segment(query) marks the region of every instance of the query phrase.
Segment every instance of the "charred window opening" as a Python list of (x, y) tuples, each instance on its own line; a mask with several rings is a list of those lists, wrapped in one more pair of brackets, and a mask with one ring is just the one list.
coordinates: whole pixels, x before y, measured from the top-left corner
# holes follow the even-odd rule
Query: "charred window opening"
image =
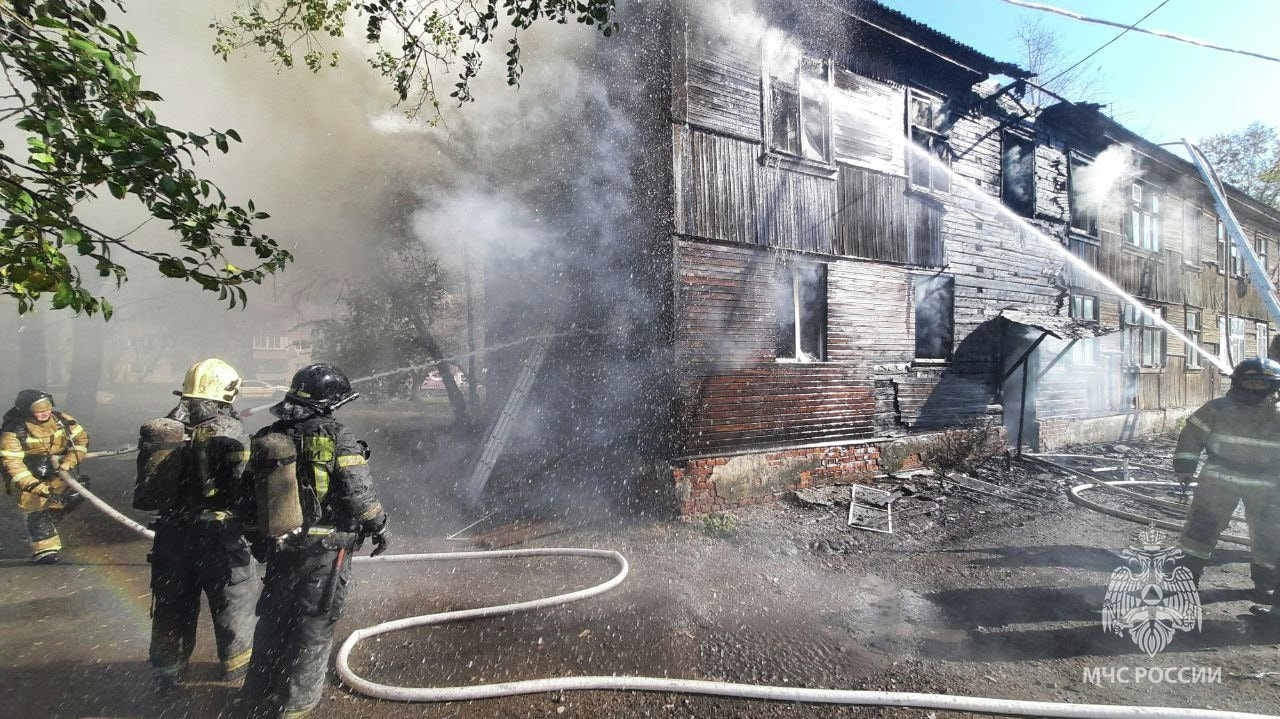
[(777, 273), (775, 304), (775, 342), (776, 358), (781, 361), (818, 362), (826, 360), (827, 271), (826, 264), (798, 263), (782, 269)]
[[(1200, 310), (1187, 308), (1185, 311), (1184, 332), (1189, 340), (1195, 345), (1203, 347), (1202, 338), (1202, 318)], [(1197, 370), (1203, 368), (1201, 354), (1192, 345), (1186, 348), (1185, 368), (1189, 370)]]
[(1012, 132), (1004, 132), (1003, 136), (1001, 162), (1002, 198), (1006, 206), (1020, 215), (1027, 217), (1033, 216), (1035, 211), (1035, 143), (1031, 138)]
[(917, 150), (909, 150), (907, 154), (908, 174), (912, 185), (942, 192), (950, 192), (950, 168), (951, 152), (948, 143), (945, 103), (942, 98), (910, 88), (907, 95), (907, 114), (909, 138)]
[[(1071, 318), (1095, 322), (1099, 320), (1098, 301), (1095, 295), (1073, 293), (1070, 298), (1070, 304), (1069, 313)], [(1084, 366), (1092, 366), (1098, 364), (1098, 342), (1091, 338), (1079, 339), (1073, 346), (1071, 357), (1074, 364)]]
[(1220, 273), (1230, 272), (1233, 277), (1243, 277), (1243, 261), (1238, 248), (1234, 241), (1229, 236), (1225, 224), (1219, 219), (1217, 223), (1217, 250), (1216, 257)]
[(1068, 160), (1068, 179), (1071, 228), (1075, 231), (1094, 238), (1099, 237), (1099, 204), (1096, 193), (1090, 191), (1087, 180), (1088, 176), (1089, 162), (1082, 157), (1071, 153)]
[(954, 278), (943, 275), (916, 275), (914, 280), (915, 356), (917, 360), (945, 361), (951, 359), (954, 342)]
[(1161, 196), (1153, 187), (1133, 182), (1129, 187), (1125, 220), (1122, 228), (1126, 243), (1147, 251), (1158, 252), (1161, 248)]
[(770, 150), (818, 162), (827, 162), (830, 158), (830, 72), (827, 61), (800, 56), (794, 52), (781, 52), (766, 56), (769, 69), (767, 95), (769, 101), (767, 134), (770, 139)]
[[(1122, 317), (1122, 353), (1124, 364), (1133, 367), (1157, 368), (1165, 366), (1166, 354), (1166, 333), (1158, 321), (1146, 313), (1131, 305), (1126, 305)], [(1164, 315), (1164, 308), (1151, 308), (1163, 319)]]

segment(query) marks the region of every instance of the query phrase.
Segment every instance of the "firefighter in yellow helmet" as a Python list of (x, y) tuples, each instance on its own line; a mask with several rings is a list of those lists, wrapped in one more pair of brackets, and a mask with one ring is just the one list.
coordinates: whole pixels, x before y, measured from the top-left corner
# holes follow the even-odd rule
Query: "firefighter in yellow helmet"
[(55, 520), (79, 499), (58, 474), (59, 467), (73, 474), (88, 448), (88, 433), (71, 415), (55, 410), (51, 395), (45, 391), (27, 389), (19, 392), (12, 408), (5, 413), (0, 430), (0, 457), (3, 465), (7, 491), (17, 491), (19, 508), (23, 511), (32, 551), (31, 562), (37, 564), (52, 564), (59, 562), (62, 545)]
[[(240, 481), (249, 456), (249, 438), (231, 403), (239, 392), (240, 377), (228, 363), (216, 358), (195, 363), (185, 375), (179, 405), (166, 418), (143, 425), (139, 462), (139, 474), (134, 495), (134, 508), (158, 512), (152, 526), (156, 533), (151, 554), (152, 628), (149, 658), (162, 688), (180, 685), (195, 644), (202, 592), (207, 598), (224, 679), (236, 679), (248, 669), (255, 619), (254, 606), (261, 586), (242, 522)], [(177, 470), (160, 476), (146, 458), (156, 447), (147, 446), (148, 428), (167, 421), (176, 430), (166, 451), (178, 453)]]

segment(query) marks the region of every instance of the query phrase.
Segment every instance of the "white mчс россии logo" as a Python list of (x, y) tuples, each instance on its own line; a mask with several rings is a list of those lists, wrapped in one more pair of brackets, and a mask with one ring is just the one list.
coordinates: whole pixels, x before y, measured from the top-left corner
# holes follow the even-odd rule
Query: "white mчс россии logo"
[(1180, 549), (1161, 546), (1163, 535), (1153, 527), (1139, 534), (1140, 547), (1130, 547), (1120, 551), (1128, 565), (1119, 567), (1112, 572), (1103, 606), (1102, 621), (1104, 631), (1123, 636), (1127, 633), (1134, 644), (1151, 657), (1168, 646), (1177, 631), (1201, 630), (1202, 612), (1197, 589), (1192, 572), (1178, 561), (1184, 555)]

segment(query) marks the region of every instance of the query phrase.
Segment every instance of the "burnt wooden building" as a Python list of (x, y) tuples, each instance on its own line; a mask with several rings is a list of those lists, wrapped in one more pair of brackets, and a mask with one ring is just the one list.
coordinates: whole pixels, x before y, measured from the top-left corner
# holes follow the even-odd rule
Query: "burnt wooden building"
[[(1089, 273), (1096, 269), (1209, 352), (1235, 362), (1264, 352), (1273, 328), (1215, 216), (1208, 194), (1191, 164), (1082, 105), (1025, 106), (1018, 96), (1023, 72), (873, 2), (782, 0), (729, 4), (671, 0), (658, 24), (660, 70), (647, 80), (664, 106), (636, 110), (661, 126), (650, 149), (647, 170), (663, 187), (651, 235), (672, 277), (661, 310), (669, 316), (675, 414), (669, 465), (682, 512), (704, 512), (759, 500), (791, 488), (873, 473), (885, 444), (976, 422), (1002, 423), (1035, 449), (1156, 432), (1222, 390), (1219, 369)], [(1234, 209), (1270, 270), (1279, 261), (1280, 216), (1233, 192)]]

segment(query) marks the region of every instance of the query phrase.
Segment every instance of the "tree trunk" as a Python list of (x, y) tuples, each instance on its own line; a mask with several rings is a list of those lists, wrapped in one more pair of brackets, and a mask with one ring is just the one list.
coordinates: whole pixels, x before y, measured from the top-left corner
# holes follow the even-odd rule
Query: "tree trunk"
[(19, 328), (18, 336), (19, 350), (19, 375), (22, 388), (43, 390), (47, 391), (48, 379), (48, 366), (46, 333), (43, 318), (33, 315), (23, 320)]
[(451, 366), (444, 360), (444, 356), (419, 309), (401, 289), (397, 288), (390, 291), (392, 301), (413, 325), (415, 329), (417, 342), (430, 357), (439, 371), (455, 416), (455, 422), (462, 427), (469, 427), (470, 423), (468, 410), (465, 396), (455, 381)]
[(97, 397), (103, 366), (103, 341), (105, 334), (105, 325), (98, 317), (89, 317), (82, 321), (72, 321), (73, 339), (71, 365), (71, 375), (68, 381), (67, 404), (70, 411), (84, 424), (91, 426), (96, 417)]

